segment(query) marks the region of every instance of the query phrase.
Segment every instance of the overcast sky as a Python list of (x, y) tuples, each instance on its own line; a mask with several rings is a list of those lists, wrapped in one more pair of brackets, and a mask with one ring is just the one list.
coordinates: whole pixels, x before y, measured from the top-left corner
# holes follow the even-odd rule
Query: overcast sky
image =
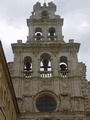
[[(90, 45), (89, 47), (90, 43), (90, 0), (52, 0), (57, 6), (57, 14), (59, 14), (64, 20), (63, 33), (65, 41), (68, 42), (68, 39), (75, 39), (75, 42), (80, 42), (81, 44), (80, 51), (78, 55), (79, 59), (79, 62), (82, 62), (81, 61), (85, 63), (87, 67), (87, 79), (90, 80), (89, 71), (90, 73)], [(22, 39), (24, 43), (26, 41), (28, 33), (28, 29), (27, 27), (26, 20), (31, 14), (33, 5), (38, 1), (36, 0), (0, 0), (0, 38), (2, 41), (7, 61), (11, 61), (13, 60), (13, 56), (10, 44), (16, 42), (17, 42), (18, 39)], [(39, 0), (39, 2), (43, 3), (45, 0)], [(46, 3), (52, 1), (50, 0), (46, 0), (46, 2)]]

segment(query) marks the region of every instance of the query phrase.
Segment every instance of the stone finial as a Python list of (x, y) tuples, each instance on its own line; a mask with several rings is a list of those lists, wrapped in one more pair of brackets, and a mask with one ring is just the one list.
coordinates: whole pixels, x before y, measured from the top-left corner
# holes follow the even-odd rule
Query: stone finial
[(46, 7), (47, 6), (45, 2), (44, 2), (43, 6)]
[(74, 39), (69, 39), (69, 43), (74, 43)]
[(34, 12), (35, 11), (39, 8), (41, 7), (41, 3), (39, 2), (37, 2), (33, 7)]
[(56, 11), (56, 6), (53, 2), (49, 2), (48, 5), (49, 7), (55, 9)]
[(17, 43), (20, 44), (22, 43), (22, 40), (17, 40)]

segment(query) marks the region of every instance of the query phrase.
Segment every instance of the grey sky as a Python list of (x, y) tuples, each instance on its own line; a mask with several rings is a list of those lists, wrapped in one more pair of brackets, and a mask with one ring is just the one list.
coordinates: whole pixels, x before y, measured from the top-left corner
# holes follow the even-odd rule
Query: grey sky
[[(90, 81), (89, 71), (90, 73), (90, 65), (89, 61), (90, 57), (90, 46), (89, 48), (90, 42), (90, 0), (52, 0), (52, 1), (57, 4), (57, 12), (64, 20), (63, 32), (64, 38), (67, 43), (68, 39), (75, 39), (75, 42), (80, 42), (81, 44), (79, 55), (79, 61), (81, 61), (85, 63), (87, 67), (87, 79), (89, 79)], [(16, 42), (17, 40), (18, 39), (22, 39), (24, 43), (25, 42), (27, 38), (28, 33), (28, 29), (26, 24), (26, 20), (31, 14), (33, 5), (38, 1), (36, 0), (0, 0), (0, 39), (2, 40), (6, 56), (6, 57), (8, 61), (12, 60), (13, 57), (11, 49), (10, 44)], [(38, 0), (43, 3), (44, 0)], [(50, 2), (51, 0), (46, 0), (46, 2)]]

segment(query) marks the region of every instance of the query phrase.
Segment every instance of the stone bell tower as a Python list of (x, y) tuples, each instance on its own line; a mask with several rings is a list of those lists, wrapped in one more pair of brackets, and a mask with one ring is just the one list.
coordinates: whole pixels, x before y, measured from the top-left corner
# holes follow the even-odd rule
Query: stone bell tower
[(22, 43), (22, 40), (18, 40), (17, 43), (12, 44), (12, 48), (14, 55), (14, 62), (9, 63), (9, 67), (11, 74), (14, 87), (19, 107), (20, 113), (19, 119), (21, 120), (89, 120), (89, 117), (86, 119), (87, 114), (86, 116), (85, 112), (90, 110), (88, 106), (89, 106), (90, 101), (89, 100), (88, 83), (86, 79), (86, 69), (85, 64), (81, 63), (83, 62), (78, 62), (78, 58), (77, 54), (79, 50), (80, 45), (79, 43), (75, 43), (73, 39), (70, 39), (68, 43), (65, 42), (62, 34), (62, 30), (63, 20), (60, 16), (55, 14), (56, 10), (56, 6), (53, 2), (49, 2), (47, 6), (45, 2), (42, 7), (38, 1), (33, 7), (33, 11), (32, 14), (28, 20), (27, 18), (27, 23), (29, 30), (29, 32), (26, 43)]
[(32, 41), (41, 40), (46, 41), (50, 40), (48, 41), (52, 40), (63, 41), (62, 31), (63, 19), (61, 18), (59, 17), (61, 16), (55, 15), (56, 9), (56, 5), (52, 3), (53, 2), (48, 3), (48, 7), (45, 2), (43, 6), (41, 6), (41, 5), (38, 1), (33, 7), (33, 11), (31, 17), (30, 15), (30, 19), (27, 20), (27, 24), (29, 28), (29, 31), (28, 42)]

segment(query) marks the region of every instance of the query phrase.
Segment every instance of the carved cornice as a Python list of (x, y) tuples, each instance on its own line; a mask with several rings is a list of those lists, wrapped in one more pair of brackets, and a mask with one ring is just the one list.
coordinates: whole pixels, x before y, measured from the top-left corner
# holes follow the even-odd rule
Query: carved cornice
[(37, 19), (33, 18), (31, 19), (27, 19), (27, 25), (30, 26), (32, 24), (40, 24), (41, 25), (42, 24), (43, 26), (45, 22), (47, 25), (52, 23), (56, 25), (56, 24), (60, 24), (63, 25), (63, 19), (59, 17), (60, 18), (48, 19)]
[(12, 46), (13, 52), (24, 51), (22, 52), (27, 51), (31, 52), (30, 51), (32, 52), (33, 51), (37, 52), (38, 50), (38, 52), (45, 51), (47, 50), (51, 52), (56, 52), (54, 51), (59, 52), (57, 51), (66, 52), (73, 52), (77, 53), (79, 50), (80, 44), (78, 43), (74, 43), (70, 44), (72, 43), (67, 43), (53, 42), (46, 42), (42, 41), (44, 42), (39, 41), (41, 42), (32, 41), (28, 44), (29, 43), (24, 43), (20, 44), (16, 43), (12, 44)]

